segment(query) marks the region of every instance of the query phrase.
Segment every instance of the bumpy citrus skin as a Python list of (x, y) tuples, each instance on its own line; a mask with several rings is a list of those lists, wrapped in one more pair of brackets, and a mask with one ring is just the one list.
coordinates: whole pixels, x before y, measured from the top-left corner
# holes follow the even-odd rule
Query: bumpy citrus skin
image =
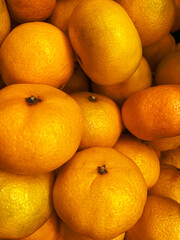
[(0, 116), (0, 164), (2, 168), (14, 173), (25, 174), (29, 174), (49, 172), (57, 168), (71, 158), (78, 148), (81, 140), (83, 129), (83, 118), (81, 110), (78, 104), (70, 96), (56, 88), (47, 85), (37, 84), (14, 84), (3, 88), (0, 92)]
[(155, 74), (155, 82), (157, 85), (172, 84), (180, 84), (180, 49), (175, 49), (177, 50), (172, 51), (166, 55), (162, 58), (157, 67)]
[(2, 43), (5, 38), (9, 33), (11, 29), (11, 21), (8, 10), (6, 4), (5, 0), (0, 0), (0, 47)]
[(91, 80), (101, 85), (110, 85), (117, 84), (124, 81), (134, 73), (140, 62), (142, 54), (142, 47), (139, 35), (134, 25), (125, 10), (120, 5), (113, 1), (109, 0), (104, 1), (102, 0), (98, 1), (94, 0), (87, 0), (79, 3), (74, 9), (69, 21), (69, 29), (68, 27), (69, 36), (72, 46), (77, 56), (78, 61), (85, 72)]
[(82, 91), (83, 92), (75, 92), (70, 95), (79, 105), (82, 111), (84, 118), (84, 124), (83, 135), (78, 149), (83, 149), (91, 147), (111, 147), (115, 144), (119, 137), (121, 133), (123, 128), (122, 123), (120, 110), (115, 102), (109, 98), (100, 94)]
[(173, 200), (169, 198), (160, 196), (148, 196), (144, 209), (143, 213), (138, 221), (126, 234), (126, 239), (129, 240), (150, 240), (154, 239), (163, 240), (176, 240), (179, 238), (180, 226), (180, 204)]
[(21, 24), (13, 29), (8, 35), (2, 45), (0, 49), (0, 72), (3, 80), (7, 85), (17, 83), (34, 83), (45, 84), (56, 87), (66, 83), (72, 75), (74, 67), (74, 59), (73, 52), (68, 39), (66, 35), (60, 30), (56, 27), (51, 24), (44, 22), (30, 22)]
[(35, 232), (28, 236), (27, 237), (18, 239), (19, 240), (38, 240), (42, 239), (51, 240), (57, 240), (57, 238), (59, 234), (59, 219), (55, 211), (52, 212), (52, 213), (45, 223), (39, 228)]
[(155, 185), (151, 188), (149, 190), (149, 194), (161, 196), (168, 197), (176, 201), (180, 204), (180, 191), (179, 193), (180, 185), (180, 172), (176, 167), (165, 164), (161, 164), (160, 174), (158, 180)]
[(148, 188), (152, 187), (157, 181), (159, 177), (160, 171), (160, 166), (159, 159), (155, 151), (152, 147), (147, 145), (132, 135), (128, 134), (123, 134), (116, 143), (113, 148), (122, 153), (128, 157), (135, 162), (141, 171), (142, 174), (146, 182)]
[(30, 0), (26, 1), (22, 0), (15, 0), (17, 1), (11, 0), (7, 0), (8, 8), (11, 15), (17, 22), (21, 23), (35, 21), (43, 21), (50, 16), (54, 8), (55, 8), (56, 0), (42, 0), (44, 1), (36, 0)]
[(144, 57), (142, 57), (139, 65), (135, 72), (127, 79), (123, 82), (119, 84), (113, 85), (103, 86), (105, 85), (99, 85), (93, 82), (92, 83), (92, 88), (95, 93), (103, 94), (104, 95), (110, 98), (116, 102), (120, 108), (121, 108), (125, 100), (132, 94), (137, 91), (150, 87), (152, 84), (152, 75), (150, 67), (147, 61)]
[(125, 9), (132, 20), (140, 36), (142, 43), (143, 46), (147, 46), (159, 40), (165, 35), (169, 33), (173, 24), (175, 17), (175, 2), (171, 0), (136, 0), (132, 1), (120, 0), (115, 0)]
[(142, 90), (131, 95), (125, 102), (122, 108), (122, 119), (125, 126), (132, 134), (141, 139), (146, 140), (153, 140), (163, 138), (171, 137), (179, 135), (180, 131), (180, 85), (160, 85), (158, 86), (152, 87)]
[(74, 231), (90, 238), (101, 239), (112, 239), (123, 233), (132, 227), (140, 217), (143, 211), (147, 196), (147, 187), (144, 179), (139, 169), (135, 163), (123, 154), (120, 153), (114, 149), (101, 147), (91, 147), (77, 152), (67, 163), (60, 167), (53, 191), (53, 200), (55, 209), (60, 218)]
[(25, 176), (12, 174), (4, 170), (0, 170), (0, 239), (17, 239), (25, 237), (31, 234), (44, 224), (50, 216), (53, 211), (52, 193), (52, 189), (54, 184), (55, 177), (53, 173), (49, 173), (40, 175)]

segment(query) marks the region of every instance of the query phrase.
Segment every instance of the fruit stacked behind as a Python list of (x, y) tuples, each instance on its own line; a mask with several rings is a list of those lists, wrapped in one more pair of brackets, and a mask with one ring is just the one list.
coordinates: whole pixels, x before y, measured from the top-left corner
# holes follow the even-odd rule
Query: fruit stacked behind
[(118, 0), (64, 0), (26, 1), (0, 0), (0, 207), (0, 239), (7, 240), (124, 240), (176, 240), (180, 238), (180, 79), (180, 55), (179, 40), (175, 37), (180, 29), (180, 0), (136, 0), (132, 1)]

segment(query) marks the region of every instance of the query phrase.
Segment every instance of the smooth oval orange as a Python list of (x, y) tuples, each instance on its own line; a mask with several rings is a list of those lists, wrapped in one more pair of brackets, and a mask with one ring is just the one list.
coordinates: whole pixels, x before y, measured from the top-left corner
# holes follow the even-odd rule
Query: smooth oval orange
[(159, 85), (142, 90), (131, 95), (125, 102), (122, 108), (122, 119), (125, 126), (132, 134), (141, 139), (146, 140), (151, 140), (176, 136), (180, 134), (180, 85)]

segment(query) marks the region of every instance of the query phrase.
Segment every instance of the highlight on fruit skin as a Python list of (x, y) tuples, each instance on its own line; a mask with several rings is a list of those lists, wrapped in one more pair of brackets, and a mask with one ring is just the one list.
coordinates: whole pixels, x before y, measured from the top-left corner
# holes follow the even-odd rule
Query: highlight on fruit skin
[(4, 170), (0, 169), (0, 239), (17, 239), (26, 237), (34, 232), (43, 225), (45, 221), (47, 221), (53, 211), (54, 207), (53, 208), (52, 194), (55, 178), (54, 172), (44, 174), (32, 175), (20, 175), (8, 172)]
[(142, 55), (142, 44), (138, 33), (130, 18), (124, 9), (117, 3), (110, 0), (103, 1), (103, 0), (95, 1), (97, 0), (87, 0), (79, 3), (74, 9), (69, 20), (68, 34), (71, 44), (79, 63), (84, 71), (91, 80), (101, 85), (111, 85), (118, 84), (124, 81), (133, 74), (139, 65)]

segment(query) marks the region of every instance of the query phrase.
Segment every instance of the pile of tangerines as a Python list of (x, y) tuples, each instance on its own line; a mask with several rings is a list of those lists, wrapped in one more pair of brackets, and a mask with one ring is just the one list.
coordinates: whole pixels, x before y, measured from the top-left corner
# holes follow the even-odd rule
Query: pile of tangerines
[(180, 29), (180, 0), (135, 0), (131, 1), (121, 0), (28, 0), (0, 0), (0, 149), (0, 239), (7, 240), (160, 240), (180, 240), (180, 44), (175, 35)]

